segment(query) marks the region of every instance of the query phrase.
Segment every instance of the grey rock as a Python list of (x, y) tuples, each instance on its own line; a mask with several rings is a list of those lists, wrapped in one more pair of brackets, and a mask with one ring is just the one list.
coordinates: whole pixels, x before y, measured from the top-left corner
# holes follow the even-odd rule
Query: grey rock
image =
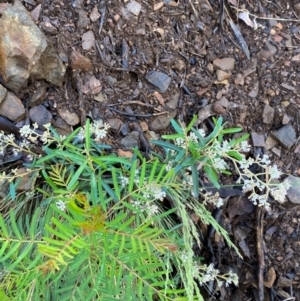
[(281, 287), (291, 287), (293, 285), (293, 281), (290, 279), (283, 277), (279, 277), (276, 283), (276, 286)]
[(5, 99), (0, 105), (0, 115), (2, 115), (8, 118), (13, 121), (18, 121), (22, 119), (25, 115), (25, 109), (20, 99), (10, 92), (7, 92), (6, 98)]
[(46, 87), (38, 87), (36, 91), (32, 96), (29, 101), (29, 107), (32, 107), (41, 104), (43, 102), (45, 95), (46, 97), (46, 91), (47, 93)]
[(253, 146), (260, 147), (265, 147), (265, 141), (264, 136), (259, 134), (255, 132), (251, 132), (251, 137), (253, 145)]
[(82, 35), (82, 46), (83, 50), (89, 51), (91, 48), (95, 46), (95, 36), (93, 31), (91, 30), (88, 31)]
[(58, 29), (55, 27), (49, 22), (41, 22), (40, 24), (40, 28), (44, 31), (50, 34), (55, 35), (58, 33)]
[(136, 16), (138, 16), (141, 10), (141, 4), (137, 3), (139, 2), (134, 1), (130, 1), (127, 5), (127, 9), (128, 11)]
[(289, 124), (284, 126), (278, 130), (272, 133), (271, 132), (272, 137), (278, 141), (281, 145), (287, 149), (290, 149), (296, 141), (296, 134), (294, 128), (292, 127), (293, 126)]
[(276, 54), (277, 50), (277, 48), (273, 45), (267, 41), (265, 44), (265, 46), (266, 50), (270, 51), (270, 53), (274, 56)]
[(23, 167), (22, 167), (17, 170), (18, 177), (21, 178), (21, 181), (17, 187), (17, 191), (20, 192), (28, 191), (32, 190), (35, 180), (36, 176), (34, 176), (34, 173), (28, 173), (28, 171)]
[(214, 67), (218, 69), (220, 69), (224, 71), (229, 70), (234, 70), (234, 68), (235, 60), (232, 58), (225, 58), (221, 59), (215, 59), (213, 62)]
[(173, 94), (171, 98), (168, 102), (167, 100), (166, 106), (171, 109), (176, 109), (180, 98), (180, 94), (179, 92), (175, 92), (174, 95)]
[(67, 124), (71, 125), (72, 126), (76, 125), (80, 123), (80, 118), (78, 114), (74, 112), (71, 112), (67, 109), (58, 109), (58, 113), (63, 120), (67, 122)]
[(52, 122), (52, 125), (58, 133), (58, 134), (67, 136), (68, 135), (72, 133), (72, 127), (63, 120), (62, 118), (58, 117), (57, 119)]
[(151, 70), (146, 76), (146, 80), (154, 86), (162, 93), (166, 92), (171, 82), (171, 77), (164, 73), (159, 71), (157, 71)]
[(107, 124), (109, 124), (110, 128), (114, 133), (118, 133), (119, 132), (122, 125), (123, 125), (123, 121), (121, 119), (117, 118), (111, 118), (106, 120)]
[(89, 26), (91, 22), (90, 19), (85, 11), (80, 9), (80, 10), (76, 11), (78, 12), (78, 16), (77, 27), (81, 29), (85, 29)]
[(262, 118), (263, 116), (263, 121), (265, 124), (269, 124), (273, 122), (274, 116), (274, 112), (275, 110), (270, 105), (266, 104), (264, 108)]
[(34, 80), (35, 79), (44, 79), (50, 83), (51, 83), (57, 86), (62, 86), (63, 84), (63, 80), (65, 73), (66, 70), (64, 66), (58, 57), (53, 46), (49, 44), (48, 44), (46, 48), (40, 57), (38, 63), (35, 67), (31, 72), (30, 77), (30, 79)]
[(136, 131), (132, 131), (125, 137), (121, 139), (120, 143), (127, 149), (131, 149), (138, 146), (139, 142), (139, 133)]
[(156, 116), (153, 118), (149, 125), (150, 130), (155, 131), (159, 131), (165, 129), (169, 126), (171, 119), (175, 117), (176, 115), (176, 111), (175, 111), (170, 114), (166, 115), (162, 115)]
[[(0, 51), (1, 55), (0, 66), (0, 72), (3, 77), (4, 81), (9, 88), (17, 93), (22, 87), (26, 85), (28, 80), (33, 74), (36, 79), (44, 79), (56, 85), (61, 85), (63, 81), (63, 77), (65, 72), (65, 68), (60, 61), (55, 53), (54, 48), (50, 45), (48, 45), (45, 37), (39, 28), (33, 22), (29, 14), (20, 1), (16, 0), (13, 6), (9, 7), (4, 11), (0, 20)], [(58, 69), (53, 71), (53, 68)]]
[(239, 226), (237, 226), (234, 230), (233, 232), (234, 234), (235, 239), (238, 241), (240, 241), (246, 239), (249, 233), (246, 230)]
[(300, 193), (300, 178), (290, 175), (283, 181), (289, 181), (289, 182), (291, 185), (287, 192), (287, 197), (290, 202), (296, 204), (300, 204), (300, 197), (299, 199)]
[(84, 1), (85, 0), (72, 0), (72, 7), (80, 9), (82, 8)]
[(7, 89), (0, 84), (0, 105), (2, 102), (6, 97), (7, 93)]
[(51, 114), (43, 105), (39, 105), (34, 107), (29, 110), (29, 115), (30, 119), (33, 123), (37, 123), (39, 126), (39, 128), (44, 129), (43, 125), (48, 124), (46, 123), (51, 123), (52, 116)]

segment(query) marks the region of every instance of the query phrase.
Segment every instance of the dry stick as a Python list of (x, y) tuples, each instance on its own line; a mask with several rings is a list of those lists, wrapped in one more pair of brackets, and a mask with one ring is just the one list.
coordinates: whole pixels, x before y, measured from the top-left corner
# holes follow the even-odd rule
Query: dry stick
[(256, 216), (256, 236), (257, 246), (258, 266), (258, 289), (259, 301), (264, 301), (264, 276), (265, 263), (264, 258), (263, 237), (263, 220), (265, 212), (265, 208), (263, 207), (258, 207), (257, 205), (255, 214)]
[[(265, 213), (265, 209), (266, 208), (257, 206), (255, 212), (256, 222), (255, 220), (256, 230), (256, 244), (257, 248), (258, 266), (258, 271), (257, 275), (258, 279), (258, 297), (259, 301), (264, 301), (264, 272), (265, 268), (264, 253), (263, 231), (263, 221)], [(255, 157), (259, 155), (263, 155), (262, 149), (258, 148), (254, 153)], [(264, 180), (268, 182), (268, 174), (266, 171)], [(259, 168), (262, 169), (262, 167)]]
[(106, 105), (109, 107), (120, 106), (136, 104), (142, 106), (150, 107), (153, 108), (154, 106), (150, 104), (144, 103), (140, 101), (127, 101), (120, 103)]
[(99, 10), (101, 17), (99, 23), (99, 29), (98, 34), (100, 35), (101, 32), (104, 24), (105, 15), (106, 11), (106, 6), (104, 1), (101, 1), (100, 5)]
[(122, 115), (130, 117), (148, 118), (150, 117), (162, 115), (169, 113), (167, 112), (168, 111), (164, 112), (149, 114), (144, 114), (128, 113), (124, 112), (116, 109), (112, 107), (108, 107), (109, 109), (110, 110)]

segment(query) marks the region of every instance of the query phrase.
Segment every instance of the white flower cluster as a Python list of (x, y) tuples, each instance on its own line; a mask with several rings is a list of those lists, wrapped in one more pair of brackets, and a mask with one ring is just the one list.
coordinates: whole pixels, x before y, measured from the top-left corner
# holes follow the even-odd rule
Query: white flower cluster
[[(99, 142), (100, 141), (107, 136), (108, 129), (111, 127), (106, 123), (102, 123), (104, 122), (101, 120), (97, 120), (92, 123), (90, 127), (90, 135), (94, 137), (95, 141)], [(77, 134), (76, 137), (78, 141), (83, 141), (85, 137), (85, 126), (83, 126)]]
[[(38, 139), (38, 138), (45, 144), (49, 142), (50, 141), (48, 141), (51, 136), (50, 129), (51, 124), (49, 123), (42, 126), (47, 130), (44, 131), (42, 135), (38, 134), (35, 130), (38, 128), (38, 124), (36, 123), (33, 124), (33, 129), (28, 125), (24, 125), (20, 130), (20, 135), (25, 138), (26, 138), (26, 140), (31, 142), (33, 143), (37, 141)], [(26, 142), (25, 145), (27, 145)]]
[(139, 201), (133, 201), (132, 205), (137, 209), (138, 209), (142, 212), (146, 211), (148, 214), (150, 218), (158, 213), (159, 213), (159, 208), (156, 204), (150, 203), (143, 203), (143, 204)]
[(186, 266), (190, 259), (191, 261), (192, 259), (192, 267), (191, 272), (192, 276), (198, 280), (199, 280), (200, 285), (203, 285), (211, 281), (217, 281), (219, 287), (221, 287), (224, 283), (227, 288), (232, 283), (236, 286), (238, 286), (238, 278), (237, 274), (232, 272), (231, 270), (227, 273), (222, 275), (218, 269), (215, 269), (213, 264), (208, 265), (204, 264), (199, 265), (196, 261), (193, 260), (193, 256), (186, 251), (182, 251), (179, 255), (180, 260), (181, 258), (182, 264)]
[[(287, 180), (282, 183), (273, 182), (282, 176), (282, 172), (281, 172), (276, 164), (270, 166), (271, 162), (267, 155), (263, 155), (263, 158), (257, 157), (256, 159), (250, 158), (246, 159), (245, 157), (240, 161), (238, 163), (240, 168), (239, 172), (240, 176), (238, 183), (240, 183), (243, 179), (243, 192), (251, 192), (249, 198), (253, 203), (255, 205), (262, 206), (269, 210), (270, 205), (268, 202), (269, 195), (272, 195), (274, 199), (280, 203), (284, 202), (285, 197), (289, 188), (290, 188), (290, 184)], [(259, 174), (255, 174), (249, 170), (249, 167), (255, 163), (259, 165), (264, 171)], [(259, 176), (265, 176), (265, 181), (261, 180)], [(258, 190), (261, 193), (257, 193)]]
[(44, 144), (48, 143), (51, 136), (50, 129), (50, 124), (45, 124), (44, 126), (46, 130), (41, 135), (35, 130), (38, 128), (38, 124), (34, 123), (32, 128), (28, 125), (24, 125), (20, 130), (20, 135), (23, 139), (17, 142), (14, 135), (10, 134), (6, 135), (2, 130), (0, 133), (0, 155), (4, 155), (4, 151), (6, 147), (10, 146), (12, 149), (13, 155), (16, 156), (22, 151), (27, 152), (27, 156), (29, 160), (32, 160), (32, 155), (30, 149), (31, 145), (35, 143), (39, 140)]
[(204, 199), (203, 204), (205, 205), (209, 203), (209, 204), (213, 204), (215, 207), (219, 208), (224, 205), (224, 200), (220, 197), (218, 192), (213, 195), (212, 192), (205, 192), (207, 193), (203, 193), (202, 195)]
[[(190, 132), (189, 135), (187, 135), (185, 139), (180, 137), (181, 138), (176, 138), (174, 141), (175, 145), (176, 145), (185, 149), (187, 146), (189, 141), (197, 143), (199, 142), (198, 136), (194, 132)], [(198, 129), (197, 132), (202, 138), (204, 138), (206, 134), (204, 130), (202, 129)]]
[(202, 275), (202, 277), (200, 277), (201, 283), (200, 281), (200, 285), (202, 285), (207, 282), (216, 280), (216, 279), (220, 272), (218, 269), (215, 269), (213, 264), (210, 264), (208, 267), (204, 265), (204, 266), (206, 269), (205, 274)]
[(93, 133), (95, 137), (95, 141), (100, 141), (107, 136), (107, 132), (110, 127), (108, 124), (104, 123), (103, 122), (102, 120), (98, 120), (98, 121), (93, 122), (91, 128), (91, 133)]
[(143, 196), (148, 199), (151, 200), (160, 200), (162, 201), (166, 196), (165, 190), (164, 192), (161, 187), (161, 186), (155, 183), (151, 183), (147, 185), (146, 186), (145, 190), (142, 191)]
[(57, 208), (61, 210), (61, 211), (65, 211), (66, 209), (66, 203), (64, 201), (60, 200), (59, 199), (56, 203)]

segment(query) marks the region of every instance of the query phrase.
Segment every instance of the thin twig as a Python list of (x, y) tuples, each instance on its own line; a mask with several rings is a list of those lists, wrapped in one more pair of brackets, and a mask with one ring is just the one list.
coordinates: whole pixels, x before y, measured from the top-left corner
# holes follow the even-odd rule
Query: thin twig
[(123, 105), (131, 105), (136, 104), (142, 106), (150, 107), (153, 108), (154, 106), (150, 104), (145, 103), (138, 101), (128, 101), (120, 103), (112, 104), (107, 105), (107, 106), (111, 107)]
[(124, 112), (119, 110), (112, 107), (109, 107), (109, 110), (113, 111), (117, 113), (125, 116), (132, 117), (146, 118), (162, 115), (167, 114), (169, 113), (165, 111), (165, 112), (156, 113), (150, 114), (144, 114), (128, 113)]

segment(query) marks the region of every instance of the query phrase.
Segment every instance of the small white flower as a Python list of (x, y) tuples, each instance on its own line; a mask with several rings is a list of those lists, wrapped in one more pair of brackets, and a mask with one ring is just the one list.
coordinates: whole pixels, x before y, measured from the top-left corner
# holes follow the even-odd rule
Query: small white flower
[(180, 256), (181, 259), (183, 263), (186, 263), (189, 258), (188, 254), (186, 253), (188, 252), (183, 252)]
[(129, 178), (125, 176), (122, 176), (121, 174), (120, 179), (121, 185), (123, 188), (128, 185), (129, 181)]
[(206, 135), (205, 130), (203, 129), (198, 129), (198, 134), (199, 132), (200, 136), (204, 138)]
[(65, 211), (66, 209), (66, 205), (64, 201), (60, 200), (56, 202), (56, 204), (57, 208), (61, 210), (61, 211)]
[(230, 286), (228, 285), (232, 283), (236, 286), (238, 286), (238, 278), (237, 274), (236, 274), (231, 271), (230, 270), (227, 276), (229, 278), (227, 278), (225, 283), (225, 287), (226, 287)]
[(287, 181), (284, 182), (279, 184), (274, 188), (271, 190), (271, 194), (275, 200), (279, 202), (279, 203), (283, 203), (285, 201), (285, 197), (287, 193), (287, 191), (286, 187), (289, 187)]
[(247, 159), (243, 158), (240, 162), (239, 160), (239, 164), (242, 170), (243, 169), (247, 169), (254, 163), (254, 159), (253, 158), (249, 158)]
[(217, 208), (221, 208), (219, 207), (223, 206), (224, 202), (225, 201), (221, 198), (218, 198), (215, 204)]
[(224, 140), (222, 144), (222, 152), (227, 153), (229, 150), (230, 152), (231, 146), (229, 145), (229, 141), (225, 140)]
[(44, 124), (43, 127), (48, 130), (49, 130), (49, 129), (51, 125), (51, 123), (46, 123), (48, 124)]
[(20, 135), (23, 137), (28, 137), (28, 134), (29, 136), (32, 132), (32, 130), (31, 130), (29, 125), (25, 125), (21, 128), (20, 129)]
[(166, 166), (166, 171), (170, 171), (172, 169), (173, 161), (174, 160), (169, 160)]
[(12, 149), (13, 153), (13, 156), (16, 157), (17, 157), (20, 151), (18, 149), (14, 148)]
[(82, 142), (83, 141), (85, 137), (85, 133), (84, 128), (81, 128), (79, 132), (77, 133), (76, 137), (78, 141)]
[(139, 201), (133, 201), (132, 204), (132, 206), (136, 208), (137, 209), (141, 209), (141, 202)]
[(242, 141), (240, 145), (240, 147), (241, 151), (245, 152), (249, 152), (251, 149), (251, 147), (246, 140), (244, 141)]
[(186, 146), (185, 145), (185, 140), (182, 138), (176, 138), (175, 141), (175, 145), (182, 147)]
[(189, 140), (197, 143), (198, 142), (198, 138), (196, 134), (193, 132), (192, 131), (189, 135)]
[(107, 130), (103, 129), (96, 130), (98, 131), (94, 134), (95, 136), (95, 141), (99, 141), (107, 136)]
[(260, 162), (266, 164), (267, 165), (271, 164), (271, 160), (270, 162), (268, 155), (264, 154), (262, 160), (261, 158)]
[(224, 159), (220, 158), (214, 158), (213, 163), (212, 163), (214, 168), (224, 170), (228, 168), (227, 164)]
[(153, 204), (154, 205), (148, 205), (147, 208), (149, 212), (150, 216), (152, 216), (159, 212), (159, 209), (157, 205)]
[(271, 179), (278, 179), (282, 174), (282, 173), (278, 168), (276, 164), (272, 166), (269, 169), (269, 174)]

